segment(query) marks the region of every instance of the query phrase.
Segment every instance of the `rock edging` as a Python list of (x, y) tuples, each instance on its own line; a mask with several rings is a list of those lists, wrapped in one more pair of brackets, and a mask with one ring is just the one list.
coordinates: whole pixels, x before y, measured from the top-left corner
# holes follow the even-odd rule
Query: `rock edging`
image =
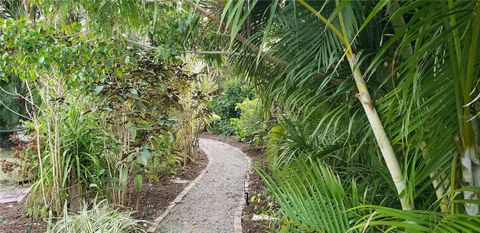
[(175, 198), (163, 212), (161, 215), (154, 220), (152, 226), (150, 226), (147, 230), (147, 232), (151, 233), (156, 231), (157, 228), (159, 223), (166, 217), (177, 204), (182, 201), (182, 200), (195, 185), (201, 180), (212, 163), (212, 161), (211, 157), (207, 151), (200, 147), (201, 150), (206, 154), (208, 161), (208, 163), (198, 176)]
[[(242, 195), (242, 199), (240, 200), (239, 205), (234, 215), (234, 233), (242, 233), (242, 216), (243, 210), (245, 206), (246, 201), (245, 199), (246, 197), (245, 192)], [(231, 147), (246, 158), (247, 159), (247, 163), (248, 169), (246, 172), (245, 176), (244, 185), (245, 191), (248, 191), (249, 185), (249, 178), (251, 170), (251, 158), (248, 156), (239, 148), (224, 142), (218, 141), (219, 142), (223, 144), (227, 145)]]

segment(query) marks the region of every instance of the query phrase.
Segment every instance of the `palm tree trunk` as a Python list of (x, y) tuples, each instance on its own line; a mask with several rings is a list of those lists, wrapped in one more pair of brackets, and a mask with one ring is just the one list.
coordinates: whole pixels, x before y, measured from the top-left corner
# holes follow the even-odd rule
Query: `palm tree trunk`
[[(462, 173), (463, 182), (464, 186), (473, 186), (475, 185), (474, 180), (473, 167), (472, 158), (476, 156), (475, 149), (472, 147), (466, 147), (461, 157)], [(479, 208), (478, 204), (470, 203), (465, 203), (465, 209), (468, 215), (477, 215), (479, 212)], [(471, 191), (464, 191), (464, 199), (467, 200), (476, 200), (477, 198), (475, 192)]]
[(391, 176), (397, 190), (402, 207), (405, 210), (411, 210), (415, 208), (412, 203), (408, 201), (405, 191), (405, 182), (403, 176), (403, 174), (392, 146), (382, 123), (374, 105), (374, 103), (370, 95), (361, 71), (357, 62), (356, 56), (352, 49), (346, 33), (342, 15), (340, 11), (339, 13), (340, 24), (342, 28), (342, 32), (335, 27), (331, 22), (303, 0), (296, 0), (312, 13), (330, 29), (339, 39), (345, 47), (345, 53), (351, 69), (358, 92), (356, 95), (360, 101), (365, 112), (374, 135), (381, 152)]
[[(478, 172), (478, 156), (475, 139), (474, 124), (472, 120), (472, 108), (471, 104), (472, 100), (472, 91), (474, 88), (475, 65), (480, 31), (480, 1), (477, 1), (477, 6), (472, 26), (472, 32), (468, 49), (468, 53), (465, 80), (461, 82), (463, 98), (463, 129), (461, 129), (462, 138), (464, 150), (461, 157), (463, 185), (467, 187), (470, 186), (475, 186), (475, 177), (480, 175), (475, 173)], [(478, 203), (466, 203), (465, 206), (466, 212), (470, 215), (476, 215), (480, 212)], [(476, 193), (469, 191), (464, 191), (464, 199), (468, 200), (477, 201), (479, 198)]]
[(400, 200), (403, 210), (410, 210), (414, 209), (413, 204), (409, 202), (404, 192), (405, 190), (405, 184), (402, 171), (401, 169), (394, 151), (386, 132), (374, 105), (374, 103), (370, 95), (362, 74), (358, 66), (355, 54), (347, 55), (357, 88), (359, 93), (355, 94), (360, 101), (365, 112), (377, 142), (389, 171), (398, 193), (400, 196)]
[[(474, 119), (471, 119), (473, 130), (473, 136), (475, 144), (474, 146), (475, 146), (477, 152), (477, 156), (473, 157), (472, 163), (473, 167), (473, 174), (474, 182), (475, 186), (480, 186), (480, 158), (478, 158), (478, 153), (480, 150), (480, 144), (479, 146), (480, 138), (480, 131), (477, 118), (472, 118)], [(477, 109), (476, 112), (480, 112)]]
[[(394, 1), (390, 1), (387, 5), (387, 11), (389, 16), (391, 20), (391, 23), (393, 27), (395, 34), (400, 34), (404, 33), (406, 25), (405, 21), (402, 15), (395, 15), (396, 11), (400, 8), (398, 1), (392, 0)], [(411, 45), (412, 44), (406, 44), (400, 51), (401, 55), (405, 58), (406, 58), (410, 57), (413, 53), (413, 49)]]
[(23, 0), (22, 2), (25, 13), (25, 15), (28, 17), (26, 18), (30, 18), (30, 5), (28, 0)]

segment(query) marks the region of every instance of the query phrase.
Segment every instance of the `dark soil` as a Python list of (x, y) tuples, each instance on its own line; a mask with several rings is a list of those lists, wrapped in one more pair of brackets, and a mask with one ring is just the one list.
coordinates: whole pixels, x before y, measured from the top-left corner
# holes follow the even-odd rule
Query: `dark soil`
[(41, 232), (45, 232), (47, 228), (47, 223), (43, 221), (39, 220), (34, 220), (26, 216), (26, 207), (24, 202), (18, 203), (0, 204), (0, 233), (25, 233), (30, 232), (34, 233)]
[[(259, 221), (251, 221), (253, 214), (261, 214), (263, 210), (268, 209), (268, 201), (263, 200), (261, 201), (250, 202), (243, 208), (242, 219), (242, 229), (243, 233), (264, 233), (269, 231), (271, 227), (270, 228), (269, 222)], [(266, 169), (265, 165), (264, 150), (261, 148), (257, 148), (247, 143), (241, 142), (230, 136), (225, 136), (208, 133), (203, 133), (201, 137), (204, 138), (221, 141), (235, 147), (241, 149), (243, 153), (250, 157), (252, 161), (252, 166), (257, 168)], [(267, 192), (265, 185), (259, 176), (255, 171), (250, 171), (249, 176), (249, 189), (248, 191), (249, 197), (263, 195), (264, 197)]]
[[(189, 183), (185, 184), (179, 184), (172, 182), (177, 178), (190, 181), (196, 178), (209, 162), (206, 156), (201, 150), (198, 150), (198, 157), (195, 162), (188, 163), (185, 168), (181, 167), (177, 170), (177, 174), (162, 177), (159, 182), (148, 181), (144, 182), (139, 201), (138, 210), (134, 212), (133, 217), (138, 219), (149, 220), (153, 220), (161, 214), (175, 198)], [(24, 202), (20, 203), (0, 204), (0, 233), (36, 233), (45, 232), (47, 228), (47, 222), (40, 220), (33, 220), (25, 215), (27, 211)], [(137, 198), (136, 193), (132, 193), (131, 201), (126, 206), (133, 210), (136, 210)]]
[[(159, 182), (151, 181), (146, 181), (143, 185), (142, 191), (140, 193), (140, 199), (138, 202), (138, 210), (137, 207), (137, 193), (132, 193), (131, 202), (126, 205), (135, 211), (133, 217), (137, 219), (148, 220), (153, 220), (159, 216), (168, 206), (189, 183), (184, 184), (180, 184), (173, 182), (176, 179), (187, 180), (191, 181), (195, 179), (206, 166), (208, 164), (208, 160), (205, 154), (201, 150), (197, 150), (197, 158), (195, 162), (190, 162), (185, 168), (181, 167), (177, 170), (176, 174), (162, 177)], [(129, 189), (133, 191), (133, 188)]]

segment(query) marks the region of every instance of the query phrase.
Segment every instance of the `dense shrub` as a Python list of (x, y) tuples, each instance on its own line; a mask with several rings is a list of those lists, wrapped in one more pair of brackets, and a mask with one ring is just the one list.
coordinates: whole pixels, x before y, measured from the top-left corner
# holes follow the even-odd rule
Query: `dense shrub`
[(230, 135), (234, 134), (234, 127), (230, 123), (230, 118), (236, 118), (240, 117), (241, 110), (236, 107), (237, 103), (242, 103), (245, 98), (252, 98), (253, 94), (252, 90), (247, 86), (243, 84), (240, 80), (236, 79), (232, 79), (224, 84), (224, 93), (214, 98), (213, 99), (210, 104), (213, 112), (221, 118), (217, 120), (210, 123), (207, 129), (211, 132), (216, 133), (227, 135)]
[(169, 131), (165, 131), (160, 134), (153, 137), (150, 141), (150, 145), (153, 149), (151, 155), (151, 159), (146, 167), (145, 171), (145, 175), (147, 179), (158, 181), (161, 176), (169, 174), (174, 173), (175, 170), (182, 161), (182, 157), (179, 151), (174, 148), (174, 144), (175, 138), (173, 134)]
[(10, 93), (15, 93), (16, 91), (23, 90), (20, 80), (15, 79), (13, 80), (6, 80), (0, 81), (0, 98), (1, 102), (0, 109), (0, 129), (11, 128), (18, 124), (19, 120), (23, 118), (22, 116), (25, 114), (24, 107), (23, 99), (22, 99), (17, 95), (13, 95)]
[[(0, 59), (0, 79), (13, 83), (19, 82), (28, 88), (27, 95), (21, 97), (33, 106), (27, 106), (29, 118), (26, 122), (32, 142), (22, 153), (23, 159), (28, 162), (33, 183), (29, 203), (33, 204), (32, 213), (51, 211), (55, 215), (61, 214), (66, 206), (72, 211), (78, 210), (81, 200), (96, 197), (108, 199), (112, 204), (127, 204), (129, 183), (135, 181), (135, 191), (140, 191), (144, 176), (150, 179), (157, 179), (161, 176), (173, 172), (180, 163), (184, 150), (176, 145), (182, 135), (175, 130), (179, 125), (183, 126), (184, 121), (178, 120), (184, 115), (189, 116), (191, 124), (195, 126), (209, 111), (205, 102), (209, 95), (194, 87), (199, 78), (189, 73), (183, 65), (155, 59), (154, 53), (135, 48), (127, 47), (123, 40), (110, 38), (87, 39), (82, 30), (82, 26), (75, 23), (63, 25), (61, 31), (41, 23), (37, 25), (27, 20), (0, 19), (1, 31), (0, 48), (7, 51)], [(191, 131), (200, 129), (187, 126), (184, 138), (188, 138), (184, 147), (193, 147), (197, 144), (191, 138)], [(197, 107), (195, 113), (185, 113), (193, 107)]]
[(231, 118), (231, 125), (235, 126), (234, 133), (238, 139), (252, 143), (255, 145), (263, 145), (265, 138), (267, 130), (267, 123), (264, 116), (264, 112), (261, 107), (261, 103), (259, 99), (255, 99), (251, 100), (247, 98), (243, 102), (236, 105), (236, 108), (241, 111), (240, 118)]

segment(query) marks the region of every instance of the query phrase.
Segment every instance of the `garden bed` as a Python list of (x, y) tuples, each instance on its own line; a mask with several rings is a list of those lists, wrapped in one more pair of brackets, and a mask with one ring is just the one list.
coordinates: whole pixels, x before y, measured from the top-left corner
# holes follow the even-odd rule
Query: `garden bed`
[[(265, 233), (269, 231), (270, 227), (268, 222), (260, 221), (253, 221), (251, 220), (254, 214), (260, 214), (261, 210), (269, 208), (267, 201), (262, 201), (258, 202), (250, 202), (249, 205), (245, 205), (242, 214), (242, 233)], [(248, 143), (240, 142), (233, 137), (229, 136), (222, 136), (214, 134), (208, 133), (203, 133), (202, 138), (217, 140), (238, 148), (242, 150), (243, 153), (251, 158), (252, 162), (252, 167), (258, 167), (265, 168), (265, 162), (264, 153), (263, 149), (254, 147)], [(266, 189), (265, 185), (259, 176), (255, 171), (250, 171), (248, 183), (249, 183), (249, 190), (248, 192), (250, 197), (253, 195), (264, 194), (266, 193)]]
[(47, 222), (39, 220), (34, 220), (26, 215), (27, 209), (24, 202), (18, 203), (0, 204), (0, 232), (5, 233), (31, 232), (34, 233), (41, 232), (45, 232), (47, 228)]
[[(189, 184), (184, 184), (173, 182), (178, 179), (181, 180), (186, 180), (190, 181), (195, 179), (205, 167), (208, 162), (206, 155), (200, 150), (198, 150), (198, 157), (196, 161), (188, 164), (185, 168), (179, 167), (176, 174), (162, 177), (159, 182), (146, 181), (140, 193), (139, 210), (134, 212), (133, 217), (137, 219), (152, 220), (159, 216), (168, 206), (173, 199)], [(18, 203), (0, 204), (0, 233), (7, 233), (29, 232), (36, 233), (44, 232), (47, 228), (47, 222), (40, 220), (33, 220), (26, 215), (27, 209), (25, 206), (25, 201)], [(132, 193), (132, 199), (127, 205), (128, 208), (134, 210), (136, 206), (136, 194)]]
[[(183, 190), (191, 182), (185, 183), (176, 183), (175, 180), (184, 180), (193, 181), (198, 176), (208, 163), (207, 155), (202, 150), (198, 149), (197, 153), (198, 157), (196, 161), (188, 164), (185, 168), (181, 167), (177, 169), (177, 174), (162, 177), (159, 182), (148, 181), (144, 183), (140, 196), (139, 209), (134, 213), (133, 217), (137, 219), (148, 220), (148, 221), (153, 220), (163, 213), (163, 212), (169, 205)], [(127, 204), (131, 208), (135, 208), (136, 204), (136, 195), (131, 200), (132, 202)]]

